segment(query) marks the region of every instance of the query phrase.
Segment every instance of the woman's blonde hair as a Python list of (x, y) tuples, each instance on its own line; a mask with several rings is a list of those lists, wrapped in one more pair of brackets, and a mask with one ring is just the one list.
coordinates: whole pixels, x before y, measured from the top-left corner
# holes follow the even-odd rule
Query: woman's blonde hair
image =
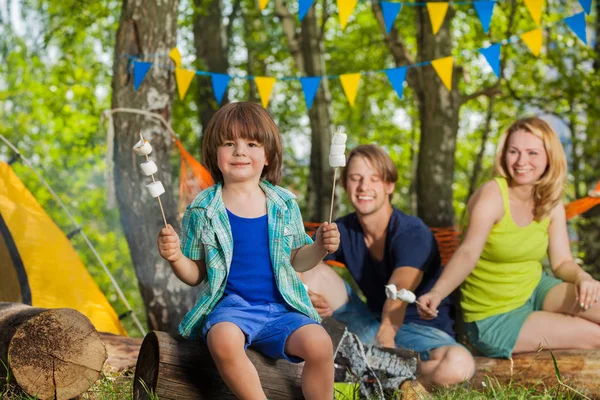
[(216, 112), (207, 125), (202, 140), (202, 161), (211, 174), (215, 182), (223, 182), (223, 175), (218, 167), (217, 154), (218, 147), (222, 145), (226, 140), (234, 140), (240, 138), (256, 141), (264, 146), (267, 163), (262, 172), (261, 178), (275, 185), (280, 183), (282, 176), (282, 143), (279, 129), (268, 112), (258, 104), (247, 102), (237, 102), (225, 105)]
[(548, 123), (537, 117), (527, 117), (515, 121), (506, 131), (499, 140), (495, 164), (496, 172), (505, 178), (511, 184), (511, 178), (506, 163), (506, 154), (510, 135), (517, 131), (522, 130), (530, 133), (542, 140), (547, 156), (548, 162), (545, 171), (539, 179), (534, 185), (533, 192), (535, 212), (535, 220), (540, 221), (547, 217), (552, 209), (562, 200), (567, 172), (567, 164), (564, 150), (557, 134)]

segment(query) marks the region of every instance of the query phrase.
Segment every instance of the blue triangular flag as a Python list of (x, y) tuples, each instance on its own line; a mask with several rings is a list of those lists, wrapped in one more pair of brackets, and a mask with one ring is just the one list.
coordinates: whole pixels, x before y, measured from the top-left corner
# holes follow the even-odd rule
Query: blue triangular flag
[(299, 0), (299, 5), (298, 3), (299, 11), (299, 15), (298, 13), (299, 21), (303, 21), (302, 20), (308, 11), (312, 6), (314, 2), (314, 0)]
[(312, 107), (313, 101), (320, 84), (321, 77), (304, 77), (299, 79), (300, 80), (304, 93), (307, 109), (310, 109)]
[(474, 6), (479, 18), (483, 28), (484, 33), (488, 34), (489, 30), (491, 19), (496, 1), (478, 1), (473, 3)]
[(381, 6), (385, 24), (386, 29), (386, 33), (389, 34), (393, 26), (395, 20), (401, 9), (401, 3), (395, 2), (380, 2)]
[(148, 62), (143, 62), (133, 61), (133, 66), (134, 90), (137, 91), (140, 85), (143, 81), (147, 73), (152, 65), (152, 63)]
[(228, 84), (231, 79), (230, 75), (224, 74), (212, 73), (211, 75), (213, 92), (219, 105), (221, 105), (222, 100), (225, 92), (227, 88)]
[(401, 100), (403, 96), (403, 86), (405, 79), (406, 75), (407, 67), (397, 67), (399, 68), (386, 69), (385, 72), (392, 86), (397, 93)]
[(486, 48), (482, 48), (478, 51), (485, 57), (488, 63), (497, 77), (500, 78), (500, 52), (501, 46), (498, 42), (498, 44), (494, 44)]
[(591, 6), (592, 0), (579, 0), (579, 2), (581, 5), (585, 12), (585, 13), (589, 15), (591, 11)]
[(587, 45), (586, 28), (586, 24), (584, 11), (571, 16), (564, 19), (565, 22), (568, 26), (577, 36), (580, 39)]

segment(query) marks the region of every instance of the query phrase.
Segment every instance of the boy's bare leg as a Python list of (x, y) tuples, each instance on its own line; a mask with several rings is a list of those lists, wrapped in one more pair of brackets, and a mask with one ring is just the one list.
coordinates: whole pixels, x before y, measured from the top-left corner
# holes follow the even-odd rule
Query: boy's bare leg
[(207, 338), (207, 344), (214, 361), (221, 376), (224, 381), (238, 399), (247, 399), (251, 400), (260, 399), (265, 399), (266, 395), (264, 394), (256, 368), (248, 358), (244, 349), (245, 341), (245, 336), (238, 326), (229, 322), (222, 322), (214, 325), (209, 331)]
[(302, 376), (302, 388), (304, 396), (307, 400), (329, 400), (333, 399), (334, 393), (334, 373), (333, 350), (331, 339), (325, 330), (321, 325), (313, 324), (303, 326), (292, 333), (287, 340), (285, 348), (286, 353), (292, 355), (299, 357), (305, 360)]

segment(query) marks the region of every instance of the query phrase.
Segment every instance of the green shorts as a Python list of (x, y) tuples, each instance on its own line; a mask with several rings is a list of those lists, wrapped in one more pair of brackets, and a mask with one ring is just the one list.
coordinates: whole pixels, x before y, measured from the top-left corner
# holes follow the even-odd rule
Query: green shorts
[(544, 300), (549, 290), (564, 281), (550, 276), (544, 272), (532, 295), (524, 305), (514, 310), (469, 323), (465, 323), (465, 329), (469, 342), (486, 356), (496, 358), (510, 358), (517, 341), (521, 329), (528, 316), (535, 311), (542, 310)]

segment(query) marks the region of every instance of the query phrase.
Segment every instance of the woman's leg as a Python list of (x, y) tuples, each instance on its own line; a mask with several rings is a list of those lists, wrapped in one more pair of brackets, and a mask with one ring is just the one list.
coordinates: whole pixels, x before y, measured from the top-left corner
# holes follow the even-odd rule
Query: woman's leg
[(579, 306), (576, 297), (575, 285), (569, 283), (561, 283), (549, 290), (544, 300), (542, 310), (535, 312), (528, 316), (521, 330), (513, 353), (536, 351), (540, 345), (554, 349), (591, 349), (600, 348), (600, 304), (597, 303), (586, 311)]
[(311, 324), (303, 326), (296, 330), (288, 337), (285, 347), (285, 353), (302, 358), (305, 362), (302, 377), (302, 388), (304, 396), (307, 400), (320, 399), (329, 400), (333, 399), (334, 393), (334, 373), (333, 350), (331, 339), (322, 326), (315, 324)]
[(245, 335), (237, 325), (229, 322), (220, 322), (211, 327), (207, 335), (207, 344), (213, 359), (222, 378), (237, 398), (253, 400), (266, 398), (262, 388), (258, 374), (254, 366), (247, 356), (245, 350)]

